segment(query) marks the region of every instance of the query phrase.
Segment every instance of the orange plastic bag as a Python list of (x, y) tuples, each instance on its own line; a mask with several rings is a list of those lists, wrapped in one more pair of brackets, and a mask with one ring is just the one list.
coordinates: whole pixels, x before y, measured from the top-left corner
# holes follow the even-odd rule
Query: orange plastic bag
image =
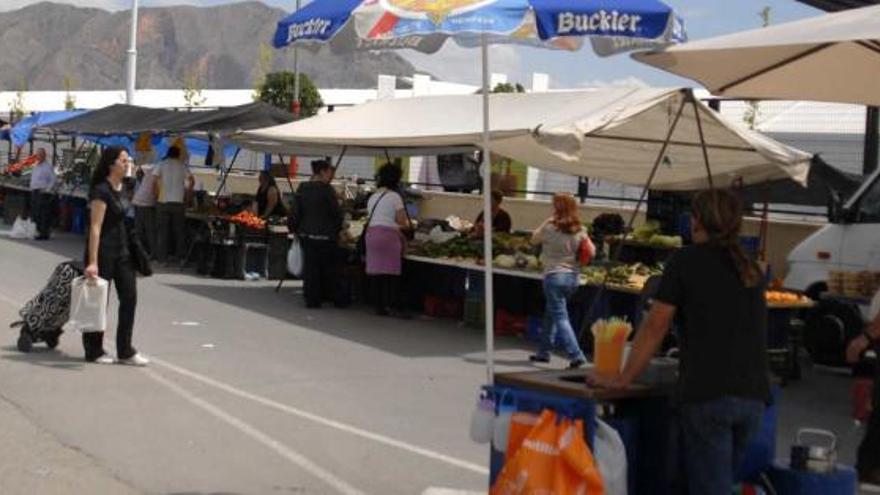
[(584, 440), (583, 422), (564, 419), (558, 422), (556, 412), (544, 410), (531, 430), (522, 441), (520, 447), (512, 449), (516, 436), (513, 426), (518, 424), (513, 420), (511, 431), (507, 461), (490, 492), (493, 495), (603, 495), (604, 491), (602, 480), (592, 455)]

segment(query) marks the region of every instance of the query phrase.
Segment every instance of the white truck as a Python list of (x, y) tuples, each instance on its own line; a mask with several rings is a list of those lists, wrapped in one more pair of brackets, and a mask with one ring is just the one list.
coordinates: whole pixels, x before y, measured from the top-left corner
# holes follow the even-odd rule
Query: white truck
[[(801, 290), (815, 298), (827, 290), (827, 280), (830, 271), (880, 271), (880, 169), (871, 174), (855, 193), (843, 203), (837, 198), (832, 200), (829, 209), (829, 223), (800, 243), (788, 256), (788, 274), (785, 280), (785, 287)], [(815, 361), (825, 364), (842, 364), (842, 350), (850, 338), (860, 332), (867, 312), (866, 306), (835, 300), (821, 300), (818, 307), (807, 315), (804, 337), (806, 347)]]

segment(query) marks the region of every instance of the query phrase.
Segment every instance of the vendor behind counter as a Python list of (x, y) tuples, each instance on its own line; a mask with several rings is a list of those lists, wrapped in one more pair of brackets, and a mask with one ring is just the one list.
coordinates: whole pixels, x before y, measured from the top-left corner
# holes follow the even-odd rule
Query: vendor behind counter
[[(509, 213), (502, 209), (501, 205), (503, 201), (503, 195), (501, 191), (495, 190), (491, 192), (492, 200), (492, 228), (493, 232), (510, 233), (512, 228), (512, 221)], [(484, 232), (484, 213), (480, 212), (475, 221), (472, 233), (473, 237), (482, 237)]]
[(272, 217), (287, 217), (287, 209), (282, 201), (280, 192), (274, 177), (267, 171), (261, 171), (259, 177), (259, 186), (255, 196), (255, 200), (252, 207), (255, 214), (264, 219)]

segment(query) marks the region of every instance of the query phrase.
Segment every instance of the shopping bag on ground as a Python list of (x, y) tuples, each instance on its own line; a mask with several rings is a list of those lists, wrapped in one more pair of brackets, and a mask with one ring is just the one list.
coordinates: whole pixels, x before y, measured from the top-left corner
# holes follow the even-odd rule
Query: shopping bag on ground
[(298, 238), (295, 237), (292, 241), (291, 246), (288, 252), (288, 270), (289, 274), (295, 277), (301, 277), (304, 263), (303, 256), (302, 247)]
[(597, 427), (594, 444), (595, 459), (603, 480), (606, 495), (627, 495), (628, 491), (627, 464), (627, 458), (624, 444), (618, 432), (609, 425), (601, 420), (597, 419)]
[(492, 495), (521, 495), (529, 494), (556, 495), (578, 494), (589, 495), (604, 495), (603, 482), (584, 439), (583, 422), (566, 419), (559, 421), (555, 412), (545, 409), (539, 417), (537, 422), (517, 449), (513, 449), (508, 444), (508, 454), (514, 450), (513, 456), (509, 457), (491, 490)]
[(24, 220), (21, 216), (17, 216), (9, 233), (9, 237), (16, 239), (23, 239), (27, 238), (30, 231), (29, 226), (29, 220)]
[(100, 332), (105, 330), (107, 325), (107, 312), (109, 283), (105, 280), (100, 278), (94, 279), (89, 279), (85, 277), (78, 277), (71, 282), (71, 290), (70, 319), (64, 327), (65, 331), (77, 330), (83, 332)]

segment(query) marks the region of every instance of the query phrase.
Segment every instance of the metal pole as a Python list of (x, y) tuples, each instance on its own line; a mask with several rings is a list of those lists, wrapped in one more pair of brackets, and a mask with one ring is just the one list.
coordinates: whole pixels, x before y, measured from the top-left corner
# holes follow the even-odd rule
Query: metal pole
[[(293, 52), (294, 84), (293, 113), (298, 119), (301, 110), (300, 95), (301, 90), (299, 68), (299, 51), (298, 46), (294, 45)], [(296, 10), (298, 11), (301, 7), (301, 0), (296, 0)]]
[(126, 92), (126, 103), (130, 105), (134, 104), (136, 81), (137, 59), (137, 38), (138, 16), (138, 0), (132, 0), (130, 35), (130, 45), (127, 54)]
[[(665, 156), (688, 100), (687, 95), (683, 95), (681, 104), (668, 130), (664, 141), (659, 151), (639, 198), (622, 235), (618, 249), (611, 258), (612, 264), (618, 263), (629, 233), (632, 229), (636, 219), (647, 197), (654, 179)], [(589, 320), (593, 310), (602, 297), (608, 285), (610, 266), (606, 264), (602, 282), (598, 288), (587, 313), (582, 323), (578, 338), (581, 343), (587, 336), (590, 329)]]
[(877, 107), (867, 107), (863, 164), (863, 173), (866, 177), (878, 168), (878, 151), (880, 139), (880, 109)]
[(492, 247), (493, 223), (491, 197), (491, 161), (489, 99), (489, 59), (487, 34), (483, 33), (481, 37), (482, 79), (482, 103), (483, 125), (482, 147), (483, 153), (483, 224), (484, 249), (485, 327), (487, 384), (492, 384), (494, 380), (494, 298), (493, 275), (493, 252)]

